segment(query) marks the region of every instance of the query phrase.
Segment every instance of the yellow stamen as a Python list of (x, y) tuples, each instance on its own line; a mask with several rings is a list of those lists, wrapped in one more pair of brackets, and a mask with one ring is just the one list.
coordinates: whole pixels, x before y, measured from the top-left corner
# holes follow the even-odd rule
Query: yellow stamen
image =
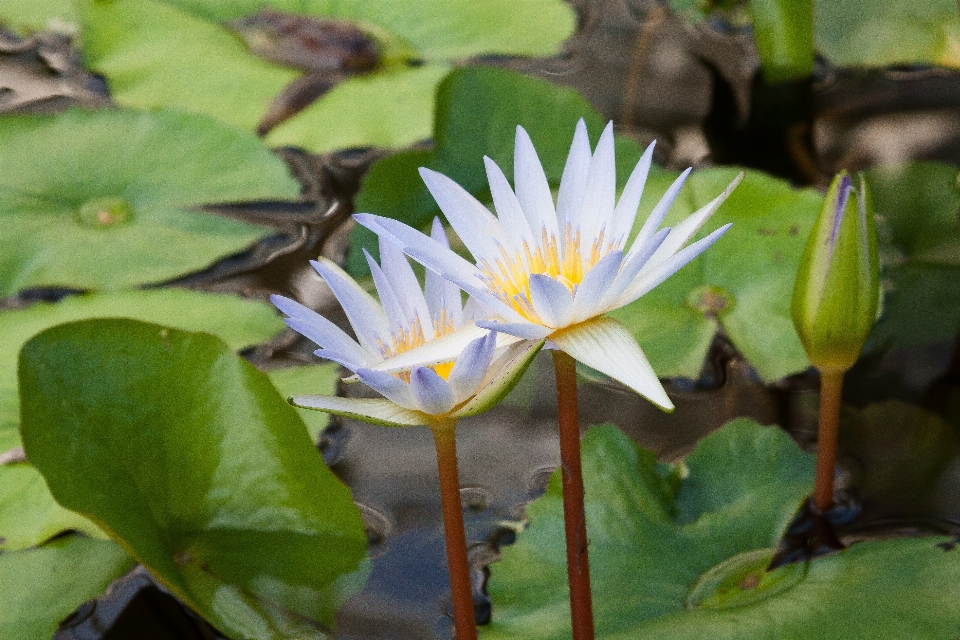
[[(396, 327), (390, 337), (390, 345), (386, 344), (382, 339), (378, 341), (378, 347), (384, 359), (388, 359), (415, 348), (429, 341), (424, 332), (419, 316), (418, 315), (408, 327), (400, 326)], [(447, 314), (445, 307), (433, 321), (433, 333), (429, 339), (434, 339), (451, 333), (455, 330), (454, 319)], [(451, 361), (435, 365), (431, 368), (443, 378), (447, 379), (455, 361)], [(399, 372), (394, 374), (407, 382), (411, 381), (409, 372)]]

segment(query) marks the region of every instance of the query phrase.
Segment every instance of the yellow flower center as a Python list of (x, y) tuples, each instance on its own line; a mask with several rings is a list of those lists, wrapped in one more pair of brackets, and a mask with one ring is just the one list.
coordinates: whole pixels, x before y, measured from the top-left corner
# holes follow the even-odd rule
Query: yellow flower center
[(582, 253), (580, 230), (573, 231), (569, 224), (565, 227), (562, 251), (555, 236), (542, 229), (539, 246), (532, 248), (524, 241), (521, 251), (510, 252), (498, 243), (500, 256), (492, 260), (482, 259), (478, 265), (481, 275), (491, 292), (530, 322), (543, 324), (530, 301), (529, 281), (533, 274), (544, 274), (565, 285), (573, 294), (585, 275), (601, 258), (618, 248), (612, 243), (604, 243), (604, 230), (600, 231), (590, 247), (589, 253)]
[[(433, 333), (428, 340), (418, 315), (408, 327), (397, 327), (390, 336), (390, 344), (385, 343), (382, 339), (378, 341), (378, 346), (384, 359), (390, 358), (411, 350), (431, 340), (453, 332), (455, 328), (453, 318), (448, 316), (446, 309), (441, 309), (439, 316), (433, 320)], [(454, 360), (447, 363), (441, 363), (430, 367), (440, 376), (447, 379), (454, 364)], [(410, 377), (409, 372), (402, 372), (395, 374), (409, 383)]]

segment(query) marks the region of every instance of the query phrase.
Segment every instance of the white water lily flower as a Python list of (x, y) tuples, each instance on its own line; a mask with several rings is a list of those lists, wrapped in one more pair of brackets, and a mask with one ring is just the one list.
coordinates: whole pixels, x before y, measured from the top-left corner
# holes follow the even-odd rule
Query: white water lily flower
[(442, 244), (395, 220), (367, 214), (356, 214), (357, 221), (382, 236), (390, 237), (402, 246), (405, 253), (456, 284), (500, 317), (477, 325), (529, 340), (549, 340), (553, 345), (587, 365), (622, 382), (665, 409), (674, 407), (629, 329), (602, 314), (628, 304), (648, 292), (710, 246), (730, 227), (725, 225), (692, 244), (684, 247), (739, 183), (742, 173), (722, 194), (672, 228), (658, 229), (690, 170), (678, 177), (655, 207), (631, 245), (627, 246), (651, 163), (653, 144), (645, 151), (629, 179), (618, 201), (616, 197), (613, 123), (609, 123), (592, 153), (584, 121), (579, 121), (562, 177), (556, 204), (533, 144), (523, 128), (517, 127), (513, 189), (500, 169), (489, 157), (484, 159), (496, 216), (452, 179), (423, 167), (420, 174), (444, 214), (476, 261), (473, 265)]
[[(338, 266), (326, 259), (310, 262), (338, 298), (357, 337), (357, 341), (321, 315), (284, 296), (272, 295), (271, 302), (287, 315), (286, 324), (321, 347), (314, 354), (339, 363), (388, 400), (360, 399), (317, 396), (297, 396), (291, 399), (294, 404), (389, 425), (423, 425), (439, 417), (453, 419), (478, 413), (499, 400), (511, 387), (541, 346), (508, 338), (499, 342), (510, 346), (498, 348), (498, 333), (475, 326), (474, 317), (488, 315), (471, 301), (462, 307), (460, 288), (428, 270), (423, 290), (401, 249), (386, 240), (380, 240), (381, 265), (366, 254), (380, 302), (376, 300)], [(428, 352), (432, 342), (463, 347), (458, 356), (398, 372), (397, 357)], [(442, 227), (436, 219), (432, 235), (433, 241), (447, 247)], [(441, 350), (449, 354), (450, 346)]]

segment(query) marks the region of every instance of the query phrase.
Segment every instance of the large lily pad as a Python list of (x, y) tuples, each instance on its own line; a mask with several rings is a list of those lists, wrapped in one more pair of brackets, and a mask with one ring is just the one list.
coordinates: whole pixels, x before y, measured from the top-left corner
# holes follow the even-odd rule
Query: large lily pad
[(74, 9), (70, 0), (4, 0), (0, 5), (0, 24), (14, 32), (27, 33), (39, 31), (53, 27), (61, 29), (72, 29), (76, 23), (76, 17)]
[(270, 230), (238, 221), (190, 210), (191, 206), (216, 202), (297, 197), (300, 188), (283, 163), (250, 134), (239, 132), (197, 115), (171, 112), (139, 113), (122, 110), (72, 111), (56, 116), (10, 116), (0, 119), (0, 145), (5, 151), (0, 158), (0, 220), (5, 231), (0, 237), (0, 296), (8, 296), (26, 287), (51, 285), (87, 289), (113, 289), (170, 278), (203, 267), (222, 256), (242, 250)]
[[(275, 370), (267, 372), (268, 377), (284, 397), (299, 395), (315, 394), (332, 396), (336, 395), (338, 382), (340, 378), (340, 366), (332, 362), (324, 362), (320, 364)], [(329, 415), (319, 411), (298, 408), (297, 410), (307, 427), (312, 440), (316, 441), (329, 424)]]
[(239, 37), (225, 27), (223, 21), (254, 14), (262, 6), (307, 16), (340, 18), (354, 23), (379, 40), (382, 62), (373, 72), (344, 80), (306, 110), (270, 133), (271, 143), (299, 145), (316, 152), (361, 145), (403, 146), (431, 135), (433, 89), (455, 60), (485, 53), (516, 55), (550, 55), (573, 32), (574, 18), (571, 8), (557, 0), (531, 0), (521, 3), (503, 0), (479, 3), (468, 0), (419, 0), (400, 4), (385, 0), (336, 2), (324, 0), (221, 3), (208, 0), (117, 0), (107, 3), (83, 0), (79, 4), (83, 30), (85, 61), (107, 77), (113, 96), (123, 104), (144, 108), (173, 106), (208, 114), (241, 128), (253, 130), (273, 99), (301, 72), (253, 57)]
[(839, 66), (880, 66), (925, 63), (960, 68), (960, 11), (954, 0), (893, 0), (882, 2), (870, 0), (841, 0), (833, 2), (814, 2), (814, 30), (816, 46), (822, 54)]
[(77, 535), (70, 535), (56, 540), (37, 549), (0, 554), (0, 616), (0, 637), (19, 640), (49, 640), (54, 634), (60, 622), (84, 602), (100, 595), (110, 582), (130, 570), (135, 561), (112, 541), (94, 540)]
[(338, 605), (362, 577), (366, 543), (362, 520), (347, 488), (327, 469), (295, 410), (278, 394), (266, 376), (232, 353), (228, 346), (213, 336), (128, 320), (107, 319), (78, 322), (52, 328), (29, 341), (21, 352), (22, 432), (28, 457), (44, 475), (58, 502), (94, 520), (181, 600), (232, 638), (321, 638)]
[[(814, 627), (820, 637), (832, 639), (890, 637), (954, 638), (960, 619), (960, 607), (954, 595), (960, 584), (960, 554), (940, 537), (857, 543), (843, 552), (766, 572), (773, 548), (811, 484), (813, 461), (782, 432), (739, 418), (703, 440), (681, 465), (672, 469), (656, 463), (653, 456), (610, 427), (592, 428), (584, 439), (583, 459), (597, 637), (614, 638), (703, 639), (806, 638)], [(545, 495), (528, 507), (529, 529), (519, 534), (516, 544), (503, 550), (503, 560), (491, 567), (489, 591), (493, 601), (493, 623), (480, 633), (484, 640), (499, 638), (559, 639), (570, 637), (565, 571), (560, 481), (556, 472)]]

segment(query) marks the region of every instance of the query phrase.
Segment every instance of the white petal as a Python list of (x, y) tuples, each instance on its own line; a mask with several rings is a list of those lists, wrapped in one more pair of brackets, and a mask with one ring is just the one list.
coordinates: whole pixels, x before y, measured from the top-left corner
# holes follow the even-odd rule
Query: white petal
[(675, 226), (668, 236), (648, 262), (650, 268), (665, 260), (679, 250), (704, 224), (727, 198), (743, 179), (744, 173), (741, 172), (719, 196)]
[(613, 126), (611, 121), (602, 133), (591, 162), (586, 182), (584, 198), (581, 204), (575, 227), (580, 229), (582, 246), (589, 246), (592, 238), (596, 237), (602, 229), (609, 235), (614, 209), (616, 185)]
[(660, 230), (644, 245), (643, 250), (635, 253), (623, 261), (619, 272), (608, 286), (604, 296), (598, 304), (598, 307), (606, 311), (617, 307), (611, 306), (634, 280), (646, 262), (668, 235), (671, 228), (667, 227)]
[(409, 384), (392, 374), (367, 368), (360, 368), (355, 372), (359, 379), (371, 388), (398, 405), (410, 409), (418, 409), (412, 395)]
[(479, 259), (483, 257), (496, 255), (495, 246), (491, 241), (495, 240), (504, 242), (501, 226), (495, 216), (475, 198), (454, 181), (443, 174), (421, 167), (419, 171), (424, 182), (448, 221), (475, 258)]
[(517, 197), (534, 235), (539, 237), (542, 228), (547, 231), (548, 236), (558, 237), (557, 217), (550, 188), (540, 161), (529, 135), (522, 127), (518, 126), (515, 139), (514, 164), (514, 184)]
[(615, 240), (621, 237), (625, 239), (631, 230), (637, 214), (639, 205), (652, 162), (652, 155), (657, 141), (653, 141), (647, 148), (636, 165), (627, 182), (616, 205), (613, 217), (610, 239)]
[[(486, 173), (494, 205), (503, 229), (510, 231), (505, 235), (508, 243), (505, 248), (511, 251), (521, 251), (524, 244), (532, 249), (534, 245), (531, 229), (521, 205), (500, 168), (493, 160), (484, 155)], [(531, 228), (539, 230), (539, 221), (536, 227)]]
[(566, 326), (571, 322), (573, 311), (573, 298), (569, 289), (563, 284), (544, 274), (532, 274), (529, 281), (530, 301), (538, 315), (545, 325), (554, 328), (561, 328)]
[(538, 324), (528, 322), (516, 323), (504, 323), (493, 320), (482, 320), (477, 322), (476, 326), (498, 332), (498, 336), (509, 335), (525, 340), (540, 340), (551, 334), (554, 330), (551, 328)]
[(634, 240), (627, 258), (646, 250), (648, 241), (656, 234), (659, 227), (676, 198), (692, 169), (688, 168), (675, 180), (657, 203)]
[(342, 353), (333, 349), (320, 348), (314, 351), (315, 355), (320, 358), (332, 361), (343, 366), (351, 371), (368, 366), (368, 363), (362, 362), (358, 362)]
[(393, 290), (401, 307), (404, 311), (408, 326), (413, 323), (414, 319), (418, 317), (424, 329), (429, 328), (431, 317), (420, 284), (409, 263), (398, 244), (386, 237), (381, 236), (379, 243), (382, 269)]
[(448, 413), (455, 405), (453, 392), (449, 384), (432, 369), (425, 367), (416, 367), (411, 372), (410, 390), (418, 409), (429, 415), (442, 415)]
[(318, 261), (311, 261), (310, 263), (331, 289), (343, 308), (362, 346), (369, 351), (378, 352), (377, 342), (382, 336), (389, 335), (389, 327), (381, 305), (346, 273), (331, 261), (321, 257)]
[[(453, 320), (454, 327), (460, 327), (464, 322), (461, 291), (454, 283), (444, 278), (433, 269), (427, 268), (425, 272), (425, 283), (424, 292), (428, 307), (432, 318), (437, 319), (444, 310), (446, 317)], [(430, 237), (440, 245), (449, 249), (449, 243), (444, 229), (439, 218), (435, 217), (432, 224)]]
[(447, 380), (453, 391), (455, 403), (459, 404), (476, 392), (487, 375), (487, 371), (492, 361), (496, 346), (497, 338), (496, 332), (490, 332), (485, 336), (472, 341), (457, 358)]
[(333, 349), (340, 353), (358, 366), (370, 365), (371, 355), (341, 329), (324, 317), (294, 301), (279, 295), (274, 295), (270, 297), (274, 305), (289, 316), (285, 321), (293, 329), (321, 347)]
[(571, 146), (562, 175), (556, 205), (558, 224), (561, 228), (567, 224), (575, 221), (576, 213), (580, 209), (591, 161), (591, 148), (584, 120), (580, 119), (577, 124)]
[(502, 357), (498, 357), (494, 364), (490, 369), (492, 373), (474, 397), (452, 414), (455, 419), (478, 414), (500, 402), (514, 387), (544, 344), (542, 340), (534, 342), (524, 341), (511, 346)]
[(598, 306), (603, 300), (607, 290), (614, 281), (623, 260), (623, 253), (619, 251), (614, 251), (598, 261), (586, 274), (581, 282), (577, 287), (574, 298), (572, 322), (580, 322), (603, 312)]
[(600, 317), (559, 332), (551, 337), (551, 341), (560, 349), (579, 361), (619, 381), (666, 410), (672, 410), (674, 407), (638, 344), (627, 328), (617, 320), (607, 317)]
[(642, 272), (638, 278), (617, 298), (615, 307), (625, 306), (651, 290), (695, 258), (710, 246), (731, 227), (733, 223), (729, 223), (716, 230), (708, 236), (688, 246), (665, 260), (648, 271)]
[(423, 425), (427, 422), (427, 417), (417, 412), (401, 407), (394, 403), (384, 399), (349, 398), (315, 395), (299, 395), (289, 398), (289, 403), (301, 408), (318, 410), (383, 426), (401, 427)]
[(389, 280), (379, 265), (364, 247), (363, 252), (370, 270), (379, 299), (390, 327), (391, 331), (409, 327), (411, 320), (408, 316), (407, 308), (400, 303)]

